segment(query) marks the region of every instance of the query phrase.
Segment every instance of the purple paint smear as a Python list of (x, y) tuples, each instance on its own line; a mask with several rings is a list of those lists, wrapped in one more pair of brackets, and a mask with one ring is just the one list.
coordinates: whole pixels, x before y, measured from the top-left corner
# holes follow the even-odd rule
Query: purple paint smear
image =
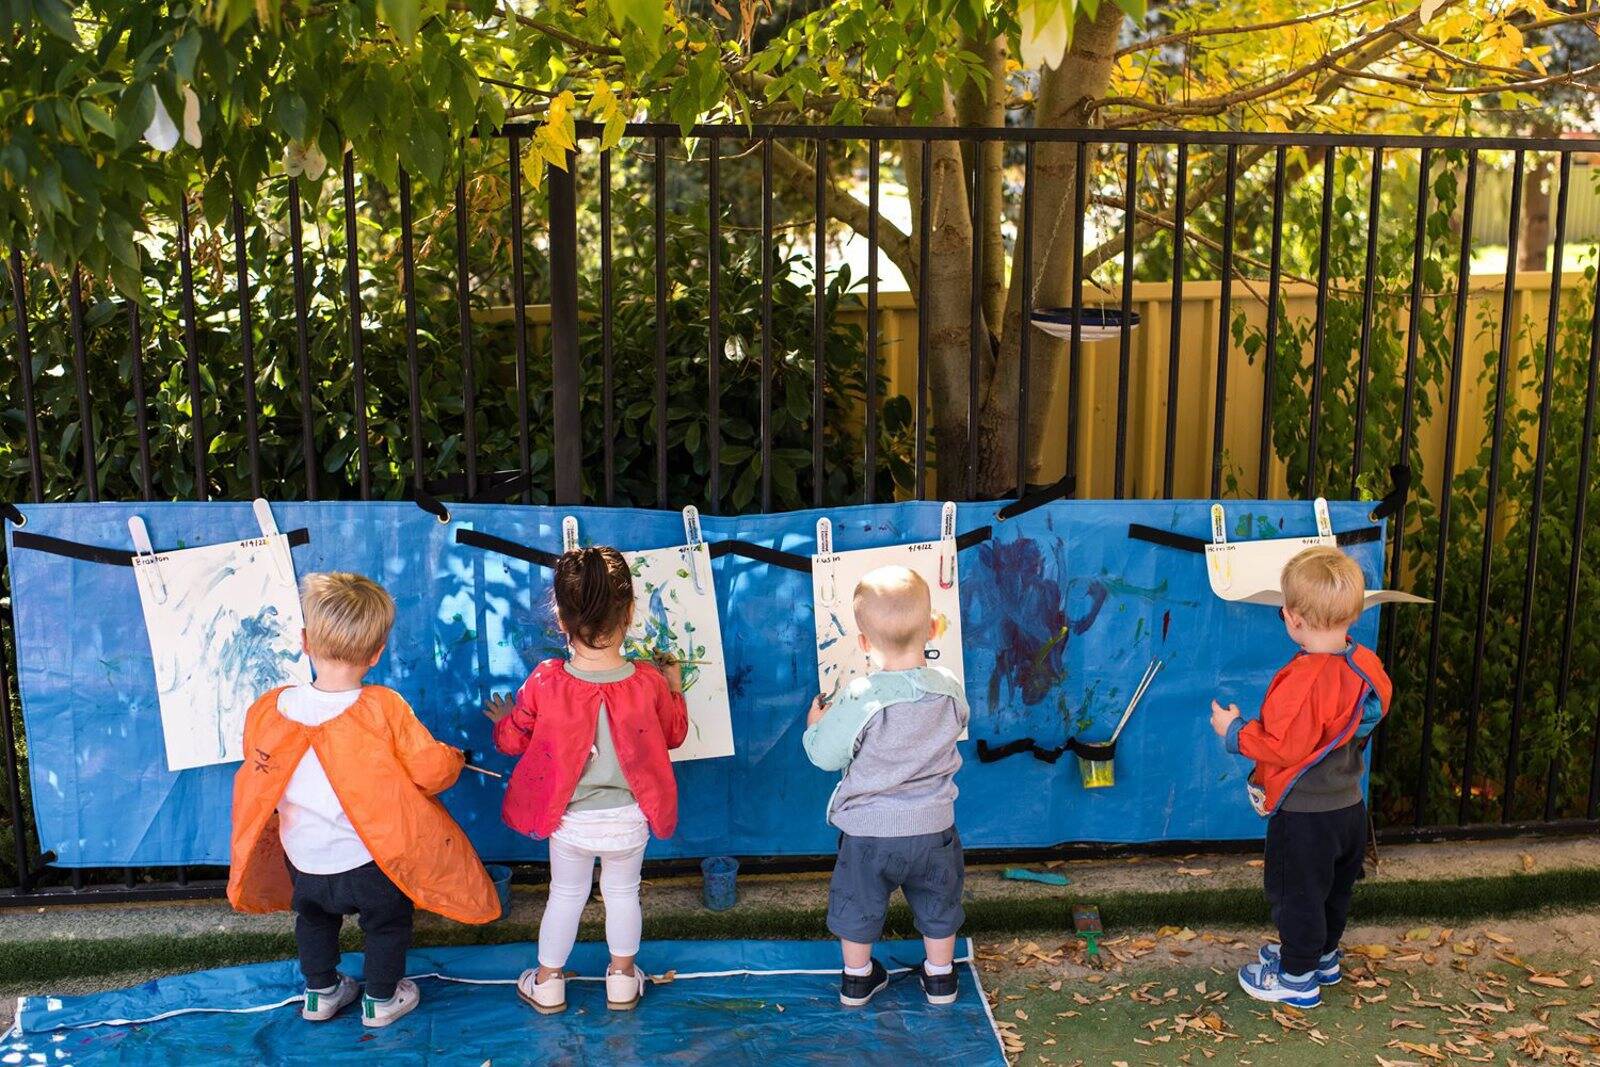
[(997, 663), (988, 683), (990, 707), (998, 706), (1002, 678), (1009, 693), (1020, 693), (1024, 705), (1038, 704), (1066, 677), (1065, 652), (1071, 637), (1085, 633), (1094, 623), (1109, 593), (1100, 580), (1070, 581), (1064, 591), (1059, 581), (1046, 575), (1046, 557), (1034, 541), (1021, 539), (1009, 542), (989, 540), (978, 547), (980, 565), (986, 570), (989, 580), (974, 584), (986, 618), (993, 619)]

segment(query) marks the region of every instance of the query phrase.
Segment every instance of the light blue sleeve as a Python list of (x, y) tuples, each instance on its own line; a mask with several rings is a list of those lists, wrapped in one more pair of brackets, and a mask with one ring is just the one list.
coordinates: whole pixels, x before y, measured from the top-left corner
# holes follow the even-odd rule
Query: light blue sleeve
[(828, 706), (823, 718), (805, 730), (803, 742), (808, 758), (818, 768), (827, 771), (843, 770), (854, 756), (855, 742), (863, 722), (873, 713), (864, 695), (864, 688), (853, 685)]

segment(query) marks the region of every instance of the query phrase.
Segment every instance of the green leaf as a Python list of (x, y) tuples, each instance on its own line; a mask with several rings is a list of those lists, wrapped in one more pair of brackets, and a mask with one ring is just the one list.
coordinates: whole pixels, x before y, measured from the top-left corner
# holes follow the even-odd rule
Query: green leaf
[(416, 37), (421, 19), (421, 9), (420, 0), (380, 0), (377, 5), (379, 17), (388, 24), (400, 42), (409, 45)]
[(663, 30), (664, 14), (663, 0), (609, 0), (611, 10), (618, 27), (630, 22), (639, 29), (658, 49)]
[(34, 0), (33, 4), (36, 15), (49, 31), (75, 46), (80, 46), (81, 42), (72, 19), (72, 5), (65, 0)]

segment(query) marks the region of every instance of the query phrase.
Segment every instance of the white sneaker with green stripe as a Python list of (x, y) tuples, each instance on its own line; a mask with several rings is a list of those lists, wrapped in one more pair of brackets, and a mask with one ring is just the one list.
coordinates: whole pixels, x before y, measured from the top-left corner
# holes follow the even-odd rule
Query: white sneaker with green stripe
[(369, 996), (362, 996), (362, 1026), (375, 1028), (387, 1026), (413, 1010), (420, 1002), (420, 991), (411, 979), (401, 979), (397, 985), (394, 995), (386, 1000), (376, 1000)]
[(353, 979), (340, 975), (336, 985), (322, 989), (305, 989), (302, 1018), (308, 1021), (320, 1022), (330, 1020), (345, 1007), (357, 1000), (360, 994), (359, 987)]

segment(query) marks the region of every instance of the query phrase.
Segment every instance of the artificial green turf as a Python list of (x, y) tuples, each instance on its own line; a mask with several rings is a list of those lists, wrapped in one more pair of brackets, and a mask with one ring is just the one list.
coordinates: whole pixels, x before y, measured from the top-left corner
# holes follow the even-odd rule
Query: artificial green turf
[[(40, 982), (134, 970), (179, 971), (294, 956), (293, 936), (286, 931), (70, 940), (0, 942), (0, 973), (12, 981)], [(1269, 909), (1260, 891), (1240, 888), (1074, 895), (1043, 886), (1038, 896), (968, 901), (963, 934), (980, 937), (1070, 927), (1069, 904), (1078, 898), (1098, 904), (1107, 932), (1163, 926), (1255, 926), (1269, 923)], [(1570, 909), (1600, 905), (1600, 871), (1573, 869), (1519, 875), (1426, 881), (1359, 883), (1351, 913), (1360, 923), (1412, 919), (1456, 920), (1499, 917), (1545, 909)], [(738, 939), (829, 938), (823, 908), (738, 908), (718, 914), (699, 910), (646, 916), (644, 930), (646, 939)], [(481, 927), (447, 926), (418, 929), (417, 946), (480, 944), (535, 940), (538, 932), (532, 922), (508, 921)], [(915, 937), (908, 908), (901, 904), (891, 906), (884, 937)], [(352, 922), (344, 931), (345, 948), (359, 949), (360, 935)], [(586, 922), (581, 937), (603, 937), (601, 925)]]

